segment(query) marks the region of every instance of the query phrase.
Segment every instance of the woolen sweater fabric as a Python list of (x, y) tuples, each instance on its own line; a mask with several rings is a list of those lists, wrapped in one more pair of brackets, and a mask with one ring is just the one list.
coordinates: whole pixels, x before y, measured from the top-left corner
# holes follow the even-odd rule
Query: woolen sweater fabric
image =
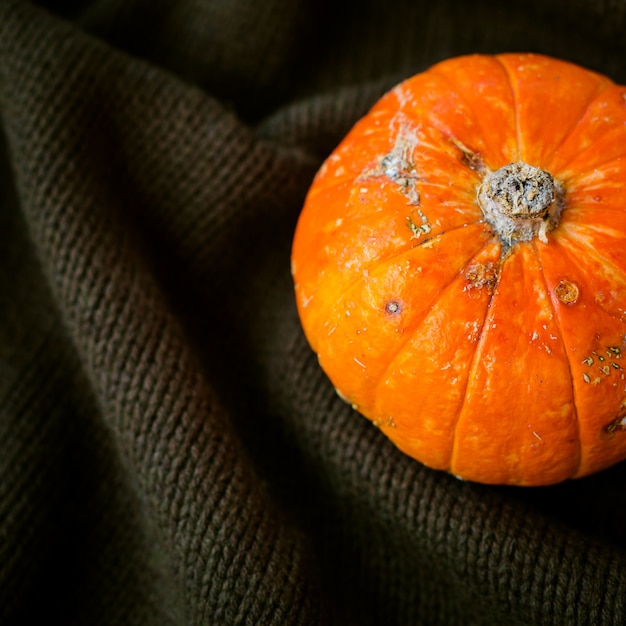
[(568, 59), (626, 83), (625, 0), (429, 1), (337, 0), (81, 0), (40, 2), (0, 1), (0, 625), (54, 622), (66, 625), (169, 625), (338, 626), (626, 624), (626, 463), (585, 479), (541, 489), (475, 485), (427, 468), (400, 453), (379, 431), (338, 398), (302, 335), (295, 308), (289, 258), (294, 228), (306, 191), (323, 160), (353, 124), (392, 84), (444, 58), (471, 52), (535, 51)]

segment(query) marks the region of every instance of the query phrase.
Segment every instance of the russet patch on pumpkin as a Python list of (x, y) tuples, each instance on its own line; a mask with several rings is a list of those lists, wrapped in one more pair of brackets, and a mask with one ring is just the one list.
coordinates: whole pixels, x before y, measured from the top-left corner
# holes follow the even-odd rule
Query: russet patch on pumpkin
[(550, 484), (598, 471), (626, 458), (626, 386), (623, 357), (626, 344), (626, 89), (598, 74), (566, 62), (534, 54), (460, 56), (438, 64), (392, 89), (360, 120), (322, 166), (308, 194), (294, 237), (292, 260), (296, 297), (303, 329), (322, 367), (341, 396), (382, 430), (402, 451), (428, 466), (479, 482), (524, 485)]

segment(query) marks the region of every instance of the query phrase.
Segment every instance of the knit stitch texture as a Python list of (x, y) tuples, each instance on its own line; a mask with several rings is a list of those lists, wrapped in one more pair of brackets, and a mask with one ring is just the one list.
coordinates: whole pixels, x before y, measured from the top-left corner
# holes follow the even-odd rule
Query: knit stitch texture
[(625, 464), (592, 477), (547, 488), (522, 490), (464, 483), (407, 458), (337, 397), (305, 341), (297, 318), (289, 268), (291, 237), (307, 189), (321, 162), (360, 116), (395, 82), (445, 57), (464, 53), (530, 50), (566, 58), (626, 83), (626, 1), (530, 0), (524, 3), (319, 0), (82, 0), (38, 2), (0, 0), (0, 624), (8, 626), (55, 620), (65, 625), (326, 626), (604, 625), (626, 623)]

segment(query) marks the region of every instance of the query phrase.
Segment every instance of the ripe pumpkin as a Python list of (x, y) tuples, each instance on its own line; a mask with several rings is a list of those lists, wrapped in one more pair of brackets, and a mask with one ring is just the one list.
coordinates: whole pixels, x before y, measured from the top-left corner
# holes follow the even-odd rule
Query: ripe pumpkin
[(424, 464), (469, 480), (498, 484), (543, 485), (590, 474), (626, 458), (626, 90), (605, 77), (569, 63), (535, 54), (470, 55), (442, 62), (394, 87), (360, 120), (322, 166), (309, 191), (293, 240), (292, 266), (298, 310), (307, 339), (338, 393), (384, 432), (403, 451)]

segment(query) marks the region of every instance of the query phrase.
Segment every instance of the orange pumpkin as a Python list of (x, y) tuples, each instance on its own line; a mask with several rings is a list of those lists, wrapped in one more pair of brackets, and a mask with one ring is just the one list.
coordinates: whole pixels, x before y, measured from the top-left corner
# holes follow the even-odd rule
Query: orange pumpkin
[(498, 484), (543, 485), (590, 474), (626, 458), (626, 89), (605, 77), (569, 63), (534, 54), (470, 55), (442, 62), (398, 85), (380, 100), (325, 161), (309, 192), (295, 234), (291, 261), (298, 307), (304, 331), (323, 368), (341, 397), (380, 428), (401, 450), (423, 463), (465, 479)]

